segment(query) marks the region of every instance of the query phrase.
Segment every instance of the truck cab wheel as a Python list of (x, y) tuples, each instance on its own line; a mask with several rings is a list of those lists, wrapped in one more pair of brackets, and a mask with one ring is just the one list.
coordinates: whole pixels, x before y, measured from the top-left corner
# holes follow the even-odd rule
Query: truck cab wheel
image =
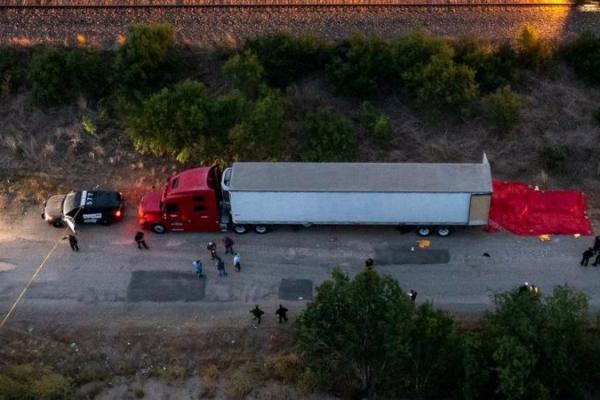
[(52, 224), (55, 228), (59, 228), (63, 227), (63, 222), (60, 220), (56, 220), (52, 222)]
[(438, 236), (442, 237), (446, 237), (450, 235), (451, 231), (449, 227), (445, 226), (439, 226), (435, 228), (436, 234)]
[(156, 224), (152, 226), (153, 233), (154, 232), (158, 234), (162, 234), (166, 232), (166, 228), (164, 225), (160, 224)]
[(263, 234), (267, 233), (268, 229), (268, 227), (264, 225), (256, 225), (254, 228), (255, 232), (258, 234)]
[(243, 234), (247, 233), (247, 227), (244, 225), (234, 225), (233, 227), (233, 231), (237, 234)]
[(432, 229), (430, 227), (426, 226), (419, 226), (417, 229), (417, 234), (422, 237), (424, 237), (428, 236), (432, 233)]

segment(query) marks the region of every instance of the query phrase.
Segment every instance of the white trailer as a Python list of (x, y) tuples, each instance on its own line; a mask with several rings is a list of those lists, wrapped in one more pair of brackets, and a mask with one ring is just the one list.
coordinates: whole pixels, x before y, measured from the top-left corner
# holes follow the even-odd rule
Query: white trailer
[(269, 226), (286, 224), (301, 225), (325, 224), (329, 225), (350, 224), (414, 225), (418, 227), (418, 234), (425, 236), (434, 231), (443, 237), (450, 233), (450, 226), (463, 225), (487, 225), (492, 189), (491, 167), (484, 154), (482, 163), (323, 163), (285, 162), (279, 163), (257, 162), (237, 162), (223, 173), (222, 188), (228, 203), (234, 231), (242, 233), (252, 226), (259, 233), (265, 233)]

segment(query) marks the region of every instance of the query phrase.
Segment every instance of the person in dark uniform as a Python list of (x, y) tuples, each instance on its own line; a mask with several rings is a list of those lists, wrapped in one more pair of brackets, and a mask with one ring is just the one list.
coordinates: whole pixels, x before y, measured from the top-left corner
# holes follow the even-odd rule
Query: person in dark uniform
[(598, 251), (597, 255), (594, 262), (593, 262), (592, 266), (593, 266), (597, 267), (596, 266), (600, 265), (600, 251)]
[(212, 242), (209, 242), (207, 245), (207, 249), (209, 252), (211, 256), (211, 260), (219, 259), (218, 258), (216, 251), (216, 243)]
[(411, 289), (408, 294), (410, 298), (413, 303), (416, 301), (417, 294), (418, 294), (416, 290)]
[(519, 293), (522, 293), (529, 292), (530, 288), (530, 286), (528, 282), (525, 282), (524, 284), (519, 287)]
[(232, 240), (229, 236), (225, 236), (222, 240), (225, 248), (225, 254), (227, 254), (229, 253), (233, 255), (234, 253), (233, 247), (234, 243), (233, 238)]
[(279, 323), (286, 322), (288, 321), (287, 315), (288, 309), (284, 307), (280, 304), (278, 309), (275, 312), (278, 316)]
[(144, 233), (140, 231), (136, 232), (134, 239), (137, 244), (138, 248), (139, 249), (146, 248), (144, 249), (149, 249), (144, 239)]
[(600, 236), (596, 236), (594, 241), (593, 250), (595, 252), (596, 252), (600, 251)]
[(67, 236), (62, 238), (62, 240), (68, 239), (72, 252), (73, 251), (79, 252), (78, 242), (77, 238), (72, 234), (70, 234)]
[(584, 251), (581, 262), (580, 263), (581, 266), (588, 266), (589, 261), (590, 259), (594, 254), (593, 248), (591, 247)]
[(374, 260), (371, 258), (369, 258), (365, 260), (365, 268), (372, 270), (374, 265)]
[(255, 308), (254, 308), (249, 312), (253, 314), (254, 318), (257, 322), (257, 325), (260, 325), (262, 316), (264, 313), (259, 307), (258, 305), (255, 305)]

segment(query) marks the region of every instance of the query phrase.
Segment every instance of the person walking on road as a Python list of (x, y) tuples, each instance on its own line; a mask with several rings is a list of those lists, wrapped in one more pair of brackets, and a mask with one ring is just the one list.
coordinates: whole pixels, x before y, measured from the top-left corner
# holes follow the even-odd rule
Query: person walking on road
[(284, 307), (280, 304), (278, 308), (275, 313), (277, 314), (279, 323), (286, 322), (288, 321), (287, 315), (288, 309)]
[(235, 253), (233, 260), (234, 267), (238, 273), (239, 272), (241, 271), (241, 258), (239, 254), (240, 253)]
[(216, 257), (216, 265), (219, 277), (227, 276), (228, 275), (225, 269), (225, 265), (223, 261), (218, 257)]
[(149, 249), (145, 241), (144, 237), (144, 233), (140, 231), (136, 232), (134, 239), (137, 244), (138, 249), (143, 249), (141, 248)]
[(225, 254), (234, 254), (233, 245), (234, 245), (234, 241), (229, 236), (225, 236), (222, 240), (225, 248)]
[(203, 266), (201, 260), (199, 260), (199, 259), (192, 262), (194, 270), (198, 277), (198, 279), (202, 279), (200, 278), (204, 277), (203, 272)]
[(78, 242), (77, 238), (72, 234), (69, 234), (69, 235), (62, 238), (62, 240), (68, 239), (71, 250), (74, 251), (78, 252), (79, 251)]
[(257, 322), (257, 325), (260, 325), (262, 317), (262, 316), (264, 313), (265, 312), (261, 310), (258, 305), (255, 305), (255, 308), (254, 308), (249, 312), (253, 314), (254, 318)]
[(217, 256), (216, 249), (216, 243), (212, 242), (208, 242), (207, 246), (207, 250), (208, 250), (211, 256), (211, 260), (214, 260), (220, 258)]
[(594, 244), (593, 247), (593, 251), (597, 252), (600, 251), (600, 236), (595, 236)]
[(594, 254), (593, 248), (591, 247), (584, 251), (581, 262), (580, 263), (581, 266), (588, 266), (589, 261), (590, 259)]

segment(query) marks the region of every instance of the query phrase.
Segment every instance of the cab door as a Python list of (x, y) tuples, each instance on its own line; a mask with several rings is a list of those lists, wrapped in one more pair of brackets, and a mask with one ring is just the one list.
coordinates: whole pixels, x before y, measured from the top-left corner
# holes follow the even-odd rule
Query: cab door
[(163, 219), (168, 227), (169, 230), (174, 231), (185, 231), (185, 223), (182, 217), (182, 212), (179, 202), (167, 201), (164, 206)]
[(215, 192), (207, 191), (192, 197), (191, 207), (192, 221), (190, 229), (194, 231), (209, 232), (218, 230), (218, 220), (217, 211), (215, 203)]

